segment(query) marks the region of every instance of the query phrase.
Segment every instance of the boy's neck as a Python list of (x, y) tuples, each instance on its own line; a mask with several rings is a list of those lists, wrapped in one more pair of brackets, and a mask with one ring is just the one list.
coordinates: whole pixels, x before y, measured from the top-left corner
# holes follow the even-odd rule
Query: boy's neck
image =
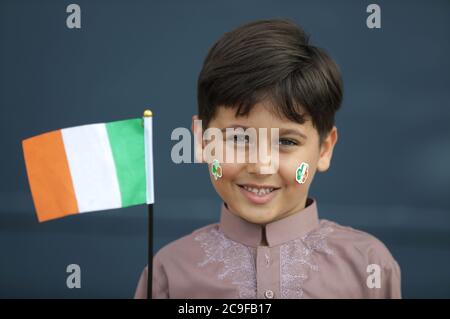
[(264, 226), (266, 225), (262, 226), (262, 234), (261, 245), (264, 246), (268, 246), (267, 238), (266, 233), (266, 226)]

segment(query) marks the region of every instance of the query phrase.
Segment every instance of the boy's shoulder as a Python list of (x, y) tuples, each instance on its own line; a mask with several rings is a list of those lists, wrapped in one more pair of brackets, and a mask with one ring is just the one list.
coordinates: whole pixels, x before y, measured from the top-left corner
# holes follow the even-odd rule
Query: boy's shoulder
[(349, 226), (345, 226), (333, 221), (322, 219), (321, 218), (318, 230), (329, 229), (327, 243), (330, 248), (343, 257), (348, 256), (354, 258), (359, 258), (365, 260), (368, 264), (375, 263), (381, 266), (391, 267), (393, 264), (397, 266), (397, 263), (389, 250), (383, 242), (373, 235), (369, 233)]

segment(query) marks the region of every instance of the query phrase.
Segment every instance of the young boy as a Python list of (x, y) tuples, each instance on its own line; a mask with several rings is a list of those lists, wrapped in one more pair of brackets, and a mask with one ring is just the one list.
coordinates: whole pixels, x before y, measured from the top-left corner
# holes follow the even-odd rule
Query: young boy
[[(264, 164), (261, 160), (240, 162), (208, 161), (212, 184), (223, 201), (219, 223), (206, 226), (163, 247), (153, 258), (153, 298), (401, 298), (400, 268), (384, 245), (371, 235), (330, 221), (318, 219), (317, 202), (307, 195), (316, 171), (323, 172), (329, 168), (337, 136), (334, 117), (342, 102), (342, 80), (337, 65), (322, 49), (310, 45), (303, 30), (288, 20), (265, 20), (248, 24), (224, 35), (209, 51), (198, 79), (198, 94), (199, 114), (192, 120), (202, 120), (202, 129), (215, 128), (222, 130), (229, 128), (278, 129), (277, 147), (278, 157), (274, 170), (263, 170)], [(251, 143), (247, 134), (234, 134), (231, 140), (235, 149), (247, 149)], [(146, 298), (147, 268), (142, 274), (134, 298)], [(197, 134), (197, 142), (204, 146), (209, 144)], [(228, 143), (224, 149), (225, 153), (231, 150)], [(264, 141), (258, 139), (258, 148)], [(275, 160), (271, 151), (270, 160)]]

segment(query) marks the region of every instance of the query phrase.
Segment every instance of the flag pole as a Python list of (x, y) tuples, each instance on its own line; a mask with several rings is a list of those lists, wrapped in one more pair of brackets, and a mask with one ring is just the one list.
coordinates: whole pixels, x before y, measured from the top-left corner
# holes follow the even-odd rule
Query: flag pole
[(147, 299), (152, 299), (152, 288), (153, 266), (153, 214), (153, 204), (148, 204), (148, 267), (147, 288)]
[[(153, 152), (152, 115), (152, 111), (146, 109), (143, 114), (144, 120), (144, 131), (146, 152), (146, 165), (147, 195), (148, 217), (148, 260), (147, 271), (148, 269), (147, 278), (147, 299), (152, 299), (152, 288), (153, 266), (153, 205), (154, 201), (153, 164)], [(147, 122), (145, 118), (147, 118)]]

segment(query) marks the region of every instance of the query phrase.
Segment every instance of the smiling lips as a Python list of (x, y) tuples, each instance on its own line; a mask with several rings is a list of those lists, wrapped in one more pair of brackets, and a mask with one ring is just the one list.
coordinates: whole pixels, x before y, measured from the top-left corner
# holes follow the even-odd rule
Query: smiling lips
[(269, 185), (262, 185), (244, 184), (242, 185), (238, 185), (241, 191), (246, 198), (251, 202), (255, 204), (264, 204), (268, 202), (275, 196), (276, 192), (279, 188)]

